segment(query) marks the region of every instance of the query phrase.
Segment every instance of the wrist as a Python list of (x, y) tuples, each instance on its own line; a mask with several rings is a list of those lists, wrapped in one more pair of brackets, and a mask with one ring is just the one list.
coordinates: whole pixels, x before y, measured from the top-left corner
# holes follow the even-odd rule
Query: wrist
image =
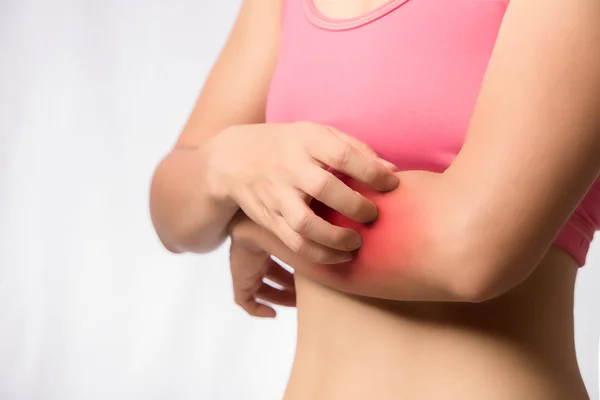
[(211, 202), (231, 211), (233, 215), (239, 208), (234, 195), (233, 188), (222, 166), (227, 164), (230, 155), (223, 151), (221, 143), (213, 137), (202, 146), (197, 149), (198, 155), (197, 159), (201, 161), (202, 165), (198, 166), (204, 173), (205, 190), (208, 197)]

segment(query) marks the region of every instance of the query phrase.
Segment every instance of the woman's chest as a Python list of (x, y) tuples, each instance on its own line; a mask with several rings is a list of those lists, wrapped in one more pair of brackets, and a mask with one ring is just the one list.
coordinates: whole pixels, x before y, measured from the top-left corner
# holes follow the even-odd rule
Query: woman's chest
[(413, 0), (376, 21), (355, 29), (336, 31), (317, 27), (307, 18), (293, 20), (304, 16), (290, 15), (293, 8), (284, 19), (283, 34), (278, 65), (272, 81), (266, 116), (268, 122), (309, 121), (331, 125), (368, 144), (383, 157), (395, 163), (402, 169), (424, 169), (442, 171), (452, 162), (462, 145), (505, 7), (502, 2), (473, 0), (448, 1), (453, 7), (441, 6), (444, 2), (437, 0)]

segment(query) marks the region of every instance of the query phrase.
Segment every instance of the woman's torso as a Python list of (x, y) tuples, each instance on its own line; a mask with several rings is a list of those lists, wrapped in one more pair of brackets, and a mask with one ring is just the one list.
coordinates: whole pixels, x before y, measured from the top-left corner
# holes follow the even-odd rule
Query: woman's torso
[[(338, 293), (297, 274), (299, 332), (296, 357), (285, 399), (528, 399), (586, 399), (577, 365), (573, 340), (573, 287), (578, 263), (563, 250), (553, 246), (535, 273), (522, 286), (495, 300), (479, 304), (453, 304), (393, 302), (361, 298)], [(305, 120), (332, 125), (364, 141), (402, 169), (424, 169), (443, 173), (460, 149), (507, 3), (502, 0), (373, 0), (369, 2), (333, 0), (286, 0), (279, 64), (273, 80), (267, 113), (268, 122), (287, 122)], [(365, 18), (350, 18), (360, 13)]]

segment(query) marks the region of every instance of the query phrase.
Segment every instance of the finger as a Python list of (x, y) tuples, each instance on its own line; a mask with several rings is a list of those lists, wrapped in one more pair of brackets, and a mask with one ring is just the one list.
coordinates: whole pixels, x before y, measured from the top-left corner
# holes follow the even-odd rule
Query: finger
[(348, 251), (354, 251), (361, 247), (361, 239), (359, 233), (349, 228), (336, 226), (317, 215), (305, 202), (298, 198), (297, 194), (293, 191), (286, 188), (281, 188), (278, 207), (282, 216), (291, 229), (302, 236), (312, 241), (337, 250)]
[(379, 191), (389, 191), (395, 189), (398, 185), (399, 181), (394, 173), (374, 156), (366, 154), (358, 149), (347, 140), (342, 140), (328, 129), (324, 127), (322, 128), (329, 134), (316, 136), (313, 140), (306, 140), (306, 148), (309, 153), (314, 159), (323, 164), (347, 175), (367, 185), (373, 189)]
[[(285, 187), (275, 187), (276, 192), (265, 195), (263, 201), (271, 209), (278, 210), (275, 219), (283, 218), (290, 228), (296, 233), (308, 240), (325, 248), (347, 252), (356, 251), (362, 243), (359, 233), (354, 230), (344, 227), (337, 226), (316, 215), (306, 202), (298, 197), (298, 190)], [(347, 196), (353, 197), (360, 202), (364, 201), (367, 210), (358, 206), (353, 207), (350, 200), (350, 205), (344, 208), (345, 202), (338, 201), (341, 194), (332, 193), (330, 204), (342, 209), (342, 213), (347, 212), (350, 218), (364, 222), (371, 222), (377, 217), (377, 208), (372, 202), (348, 187), (331, 174), (321, 168), (313, 166), (312, 171), (318, 175), (323, 175), (338, 182), (342, 191), (347, 192)], [(276, 233), (290, 248), (292, 239), (296, 240), (295, 235), (289, 233), (289, 229), (280, 230)], [(316, 194), (319, 201), (321, 196), (316, 189), (312, 194)], [(288, 234), (287, 243), (280, 234)], [(309, 186), (310, 178), (305, 176), (305, 180)], [(349, 213), (354, 207), (358, 212)], [(272, 220), (272, 226), (276, 227), (277, 223)], [(270, 228), (273, 232), (275, 228)]]
[(248, 290), (242, 289), (234, 286), (233, 290), (234, 294), (234, 302), (249, 314), (256, 317), (269, 318), (274, 318), (276, 314), (275, 310), (269, 306), (256, 301), (253, 294), (264, 284), (259, 281), (255, 288)]
[(339, 139), (344, 141), (351, 145), (360, 151), (369, 156), (374, 158), (378, 158), (377, 154), (371, 147), (355, 138), (346, 134), (331, 126), (322, 125), (327, 129), (334, 135)]
[(245, 194), (245, 207), (240, 207), (250, 219), (263, 228), (267, 228), (272, 225), (273, 221), (276, 216), (273, 201), (269, 198), (273, 197), (263, 190), (255, 192), (249, 190)]
[(304, 237), (293, 230), (281, 216), (275, 220), (274, 233), (292, 252), (310, 262), (322, 264), (336, 264), (350, 261), (352, 258), (352, 253), (347, 251), (343, 251), (327, 247), (319, 243), (314, 242)]
[(234, 286), (233, 292), (234, 294), (234, 302), (243, 309), (249, 314), (256, 317), (269, 318), (273, 318), (277, 315), (274, 309), (268, 305), (262, 304), (256, 301), (254, 297), (254, 293), (261, 287), (263, 283), (261, 281), (253, 291), (244, 290)]
[(288, 307), (296, 307), (296, 296), (295, 292), (291, 292), (277, 289), (267, 284), (263, 284), (255, 294), (255, 298), (265, 301), (271, 304), (276, 305)]
[(340, 131), (333, 127), (329, 126), (324, 126), (328, 129), (341, 140), (345, 141), (361, 151), (365, 154), (369, 156), (374, 157), (388, 169), (393, 172), (397, 172), (398, 170), (397, 166), (389, 161), (379, 157), (375, 151), (371, 147), (355, 138)]
[(382, 162), (390, 169), (397, 170), (396, 166), (388, 161), (380, 158), (374, 150), (369, 146), (365, 143), (347, 134), (346, 134), (334, 127), (326, 125), (321, 125), (330, 131), (334, 135), (338, 138), (350, 144), (354, 147), (361, 151), (365, 154), (372, 157), (377, 158)]
[(255, 317), (264, 318), (275, 318), (277, 313), (274, 308), (264, 304), (258, 302), (253, 299), (245, 303), (242, 307), (248, 314)]
[(295, 291), (295, 286), (294, 275), (290, 272), (281, 266), (273, 260), (271, 260), (272, 264), (270, 268), (266, 271), (265, 277), (274, 283), (280, 286), (284, 289), (288, 291)]
[(361, 223), (368, 223), (374, 221), (377, 217), (377, 207), (373, 202), (358, 192), (352, 189), (341, 180), (330, 172), (318, 167), (309, 167), (301, 174), (297, 174), (295, 184), (297, 188), (305, 192), (329, 207), (347, 217)]
[(263, 284), (262, 280), (266, 271), (270, 268), (273, 261), (268, 254), (258, 247), (248, 242), (242, 242), (236, 241), (231, 243), (229, 256), (230, 266), (230, 271), (234, 295), (234, 300), (238, 305), (243, 305), (248, 301), (252, 299), (252, 294)]

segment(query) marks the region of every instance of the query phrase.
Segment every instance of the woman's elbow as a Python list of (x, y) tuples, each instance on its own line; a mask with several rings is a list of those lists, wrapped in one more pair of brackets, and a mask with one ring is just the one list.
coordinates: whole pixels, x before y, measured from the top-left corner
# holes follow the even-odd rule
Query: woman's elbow
[(219, 247), (225, 240), (227, 236), (223, 230), (215, 229), (202, 221), (200, 223), (187, 212), (181, 211), (188, 209), (185, 205), (186, 200), (178, 199), (172, 193), (173, 189), (168, 182), (173, 180), (169, 175), (172, 171), (164, 172), (164, 159), (156, 170), (150, 186), (149, 201), (149, 209), (151, 222), (158, 238), (163, 247), (170, 253), (179, 254), (188, 252), (201, 253), (208, 253)]
[(173, 254), (193, 253), (202, 254), (209, 253), (220, 247), (225, 241), (227, 237), (226, 232), (217, 230), (199, 232), (189, 225), (183, 222), (177, 223), (166, 221), (162, 221), (158, 218), (151, 218), (155, 231), (160, 242), (167, 251)]
[(457, 240), (457, 236), (447, 239), (453, 243), (441, 244), (441, 248), (450, 249), (443, 252), (439, 262), (443, 267), (443, 285), (454, 301), (477, 303), (484, 302), (503, 295), (523, 282), (531, 274), (537, 263), (530, 260), (525, 256), (516, 256), (509, 251), (498, 251), (497, 247), (492, 245), (488, 246), (484, 245), (472, 237)]
[(220, 247), (225, 241), (228, 236), (224, 233), (218, 234), (204, 235), (201, 240), (197, 238), (201, 235), (195, 235), (191, 232), (186, 231), (182, 229), (181, 230), (173, 229), (170, 230), (158, 228), (155, 224), (155, 231), (160, 242), (164, 248), (164, 249), (173, 254), (193, 253), (202, 254), (209, 253)]

